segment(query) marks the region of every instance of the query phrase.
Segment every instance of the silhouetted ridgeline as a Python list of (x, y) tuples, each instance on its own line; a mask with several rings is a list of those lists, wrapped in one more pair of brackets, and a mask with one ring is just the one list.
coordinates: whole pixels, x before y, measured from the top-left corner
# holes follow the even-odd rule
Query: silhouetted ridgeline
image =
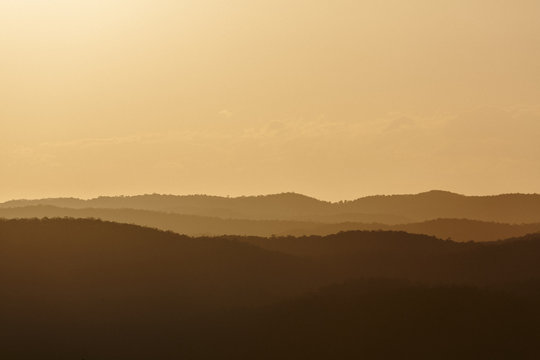
[(481, 243), (459, 243), (422, 235), (415, 235), (402, 232), (365, 232), (357, 231), (326, 236), (259, 238), (252, 237), (238, 238), (243, 241), (255, 244), (269, 250), (278, 251), (296, 256), (316, 259), (343, 278), (372, 277), (399, 278), (432, 283), (451, 283), (487, 286), (492, 285), (504, 287), (508, 283), (540, 279), (540, 234), (529, 235), (519, 239)]
[(141, 225), (193, 236), (245, 235), (252, 236), (291, 235), (297, 236), (314, 235), (328, 235), (344, 231), (369, 230), (405, 231), (411, 233), (424, 234), (457, 241), (492, 241), (512, 237), (517, 237), (532, 233), (540, 232), (540, 223), (532, 224), (506, 224), (476, 221), (464, 219), (440, 219), (417, 223), (390, 225), (371, 223), (356, 223), (352, 222), (331, 224), (324, 223), (278, 220), (261, 220), (227, 219), (132, 209), (103, 209), (93, 208), (81, 209), (61, 208), (44, 205), (9, 208), (0, 208), (0, 218), (43, 218), (47, 217), (98, 218), (103, 220)]
[[(92, 220), (58, 219), (34, 220), (0, 220), (0, 347), (2, 357), (9, 359), (172, 359), (300, 359), (370, 358), (477, 359), (534, 358), (540, 329), (537, 303), (540, 299), (540, 235), (486, 243), (459, 243), (400, 232), (349, 232), (326, 236), (264, 238), (232, 236), (194, 238), (137, 226)], [(380, 278), (399, 278), (404, 280), (384, 280)]]
[(540, 222), (540, 194), (512, 194), (493, 196), (466, 196), (440, 191), (432, 191), (415, 195), (374, 196), (361, 198), (357, 200), (334, 203), (326, 202), (298, 194), (290, 193), (274, 195), (230, 198), (200, 195), (183, 196), (163, 195), (147, 195), (123, 197), (102, 197), (89, 200), (67, 199), (19, 200), (3, 203), (0, 207), (16, 207), (36, 205), (48, 205), (71, 208), (127, 208), (171, 212), (185, 214), (226, 218), (269, 220), (288, 220), (326, 222), (354, 222), (394, 224), (416, 222), (441, 218), (460, 218), (507, 223), (533, 223)]
[[(223, 238), (194, 238), (137, 226), (87, 219), (57, 219), (31, 220), (0, 220), (0, 240), (1, 244), (0, 279), (15, 287), (41, 284), (40, 290), (51, 291), (51, 296), (60, 295), (56, 292), (63, 286), (76, 286), (81, 298), (98, 300), (99, 296), (112, 296), (110, 300), (131, 302), (169, 299), (172, 303), (198, 308), (215, 306), (261, 304), (308, 289), (320, 284), (325, 275), (318, 272), (318, 268), (315, 264), (281, 253), (267, 251), (255, 246)], [(132, 297), (135, 293), (143, 297)], [(314, 274), (323, 276), (318, 279)]]
[(101, 209), (93, 208), (81, 209), (61, 208), (50, 206), (31, 206), (27, 207), (8, 208), (0, 209), (0, 218), (42, 218), (46, 217), (97, 218), (104, 220), (125, 223), (129, 223), (171, 231), (192, 236), (241, 235), (267, 236), (292, 231), (301, 228), (309, 228), (322, 225), (317, 223), (275, 220), (260, 220), (228, 219), (152, 211), (131, 209)]
[(371, 230), (402, 231), (412, 233), (429, 235), (445, 239), (450, 239), (460, 242), (474, 241), (478, 242), (493, 241), (500, 240), (511, 237), (517, 237), (540, 232), (540, 223), (528, 224), (510, 224), (463, 219), (437, 219), (416, 223), (401, 224), (395, 225), (354, 223), (350, 222), (346, 223), (328, 224), (309, 224), (302, 228), (297, 227), (295, 230), (284, 231), (281, 235), (305, 236), (306, 235), (329, 235), (344, 231)]

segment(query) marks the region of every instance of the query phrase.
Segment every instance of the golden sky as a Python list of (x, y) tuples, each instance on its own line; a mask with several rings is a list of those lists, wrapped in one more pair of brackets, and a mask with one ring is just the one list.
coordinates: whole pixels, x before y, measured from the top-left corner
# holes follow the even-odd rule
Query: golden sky
[(240, 195), (295, 191), (330, 200), (349, 199), (376, 193), (410, 193), (439, 188), (468, 194), (540, 191), (540, 0), (333, 0), (186, 0), (0, 0), (0, 200), (57, 196), (91, 197), (98, 195), (153, 193)]

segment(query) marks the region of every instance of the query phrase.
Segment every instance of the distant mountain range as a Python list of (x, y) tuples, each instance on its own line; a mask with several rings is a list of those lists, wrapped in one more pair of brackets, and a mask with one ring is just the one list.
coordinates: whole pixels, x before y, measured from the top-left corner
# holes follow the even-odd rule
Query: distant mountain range
[(431, 235), (443, 239), (449, 238), (459, 242), (472, 241), (490, 241), (519, 236), (540, 232), (540, 223), (526, 224), (508, 224), (462, 219), (438, 219), (415, 223), (392, 225), (376, 223), (361, 223), (357, 222), (331, 223), (285, 220), (265, 220), (227, 219), (194, 215), (187, 215), (146, 210), (126, 209), (108, 209), (90, 208), (84, 209), (62, 208), (46, 205), (31, 206), (10, 208), (0, 208), (0, 218), (93, 218), (122, 223), (135, 224), (159, 229), (172, 231), (191, 236), (208, 236), (231, 235), (254, 236), (283, 236), (328, 235), (344, 231), (365, 230), (405, 231), (411, 233)]
[(272, 195), (238, 197), (234, 198), (199, 195), (182, 196), (168, 195), (148, 195), (117, 197), (101, 197), (89, 200), (70, 198), (61, 198), (34, 200), (14, 200), (0, 204), (0, 208), (22, 207), (38, 205), (44, 205), (76, 209), (90, 208), (111, 209), (119, 209), (124, 208), (233, 219), (306, 221), (332, 223), (351, 222), (391, 224), (401, 224), (445, 218), (465, 218), (474, 220), (515, 224), (540, 222), (540, 194), (509, 194), (493, 196), (466, 196), (443, 191), (431, 191), (414, 195), (370, 196), (351, 201), (327, 202), (294, 193), (287, 193)]

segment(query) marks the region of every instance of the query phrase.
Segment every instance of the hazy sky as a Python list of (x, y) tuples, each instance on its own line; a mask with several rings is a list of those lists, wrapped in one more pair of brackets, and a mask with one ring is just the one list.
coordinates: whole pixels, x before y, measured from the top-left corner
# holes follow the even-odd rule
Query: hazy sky
[(301, 0), (0, 0), (0, 200), (56, 196), (92, 197), (98, 195), (154, 193), (241, 195), (294, 191), (330, 200), (347, 199), (375, 193), (410, 193), (439, 188), (469, 194), (540, 191), (540, 1), (536, 0)]

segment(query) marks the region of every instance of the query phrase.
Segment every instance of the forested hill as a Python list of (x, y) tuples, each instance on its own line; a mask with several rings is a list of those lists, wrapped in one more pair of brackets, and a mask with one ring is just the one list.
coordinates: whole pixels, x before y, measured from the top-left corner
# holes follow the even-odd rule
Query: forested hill
[(491, 359), (534, 359), (540, 326), (537, 304), (540, 299), (540, 235), (483, 243), (461, 243), (402, 232), (355, 231), (326, 236), (265, 238), (232, 236), (194, 238), (138, 226), (87, 219), (0, 220), (0, 345), (2, 356), (14, 360), (39, 358), (105, 360), (253, 358), (268, 359), (324, 359), (368, 356), (373, 359), (402, 357), (420, 359), (475, 359), (488, 354)]
[(391, 231), (354, 231), (325, 236), (287, 237), (253, 237), (231, 236), (194, 238), (132, 225), (81, 219), (0, 220), (1, 268), (0, 277), (4, 280), (13, 279), (14, 274), (22, 274), (23, 278), (35, 276), (46, 282), (52, 279), (45, 275), (58, 276), (69, 283), (87, 281), (111, 281), (108, 286), (125, 279), (134, 286), (159, 286), (175, 288), (169, 296), (180, 296), (186, 288), (214, 295), (208, 299), (222, 304), (237, 298), (236, 292), (241, 290), (250, 302), (274, 298), (333, 280), (337, 281), (361, 277), (403, 278), (416, 281), (481, 285), (521, 281), (540, 278), (540, 233), (503, 241), (479, 243), (472, 242), (460, 243), (428, 236)]

